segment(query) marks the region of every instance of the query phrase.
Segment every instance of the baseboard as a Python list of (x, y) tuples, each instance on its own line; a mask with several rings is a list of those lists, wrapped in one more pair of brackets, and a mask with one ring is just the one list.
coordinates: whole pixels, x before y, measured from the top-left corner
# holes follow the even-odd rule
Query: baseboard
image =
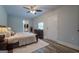
[(79, 46), (74, 45), (70, 43), (65, 42), (58, 40), (52, 40), (55, 41), (58, 43), (66, 46), (74, 49), (79, 50)]

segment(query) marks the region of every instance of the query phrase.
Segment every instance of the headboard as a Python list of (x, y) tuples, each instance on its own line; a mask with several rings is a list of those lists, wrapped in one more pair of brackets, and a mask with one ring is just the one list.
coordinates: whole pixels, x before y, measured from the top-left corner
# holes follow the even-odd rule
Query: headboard
[(8, 27), (6, 26), (0, 25), (0, 33), (3, 33), (8, 31)]
[(0, 25), (0, 27), (6, 27), (8, 26)]

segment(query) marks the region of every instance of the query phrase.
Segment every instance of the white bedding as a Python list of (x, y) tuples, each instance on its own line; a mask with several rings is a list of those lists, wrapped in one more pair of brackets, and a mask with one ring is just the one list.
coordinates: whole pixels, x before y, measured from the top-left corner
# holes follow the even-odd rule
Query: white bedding
[(4, 38), (8, 40), (8, 43), (12, 43), (19, 42), (20, 47), (22, 45), (28, 44), (32, 42), (35, 42), (36, 40), (36, 34), (28, 32), (19, 32), (21, 33), (17, 33), (13, 36), (8, 37)]

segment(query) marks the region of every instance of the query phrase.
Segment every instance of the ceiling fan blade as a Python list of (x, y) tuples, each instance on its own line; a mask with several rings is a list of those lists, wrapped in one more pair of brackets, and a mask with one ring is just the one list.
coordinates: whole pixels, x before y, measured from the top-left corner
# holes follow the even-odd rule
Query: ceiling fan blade
[(30, 11), (27, 11), (27, 13), (30, 13)]
[(35, 10), (38, 12), (42, 12), (42, 10)]
[(29, 10), (30, 9), (26, 7), (22, 7), (24, 8)]

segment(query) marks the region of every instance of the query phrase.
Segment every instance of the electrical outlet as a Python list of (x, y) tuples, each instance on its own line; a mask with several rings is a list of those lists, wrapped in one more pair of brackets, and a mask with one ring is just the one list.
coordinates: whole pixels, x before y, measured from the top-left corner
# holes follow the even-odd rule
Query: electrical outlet
[(72, 39), (73, 40), (74, 40), (73, 36)]

